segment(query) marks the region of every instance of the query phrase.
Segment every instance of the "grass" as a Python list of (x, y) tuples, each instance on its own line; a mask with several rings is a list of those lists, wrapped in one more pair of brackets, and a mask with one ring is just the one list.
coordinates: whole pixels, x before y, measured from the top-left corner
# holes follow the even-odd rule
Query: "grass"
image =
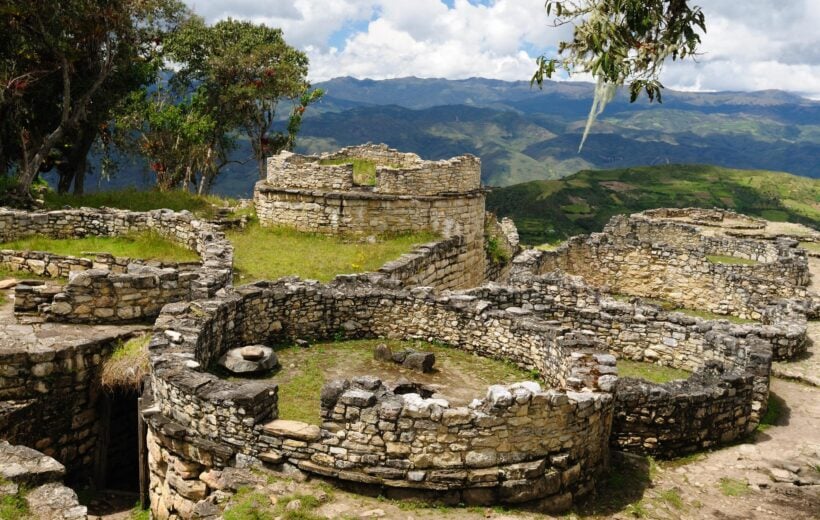
[(352, 341), (316, 343), (307, 349), (295, 346), (282, 346), (275, 349), (283, 368), (272, 376), (272, 381), (279, 385), (279, 418), (320, 424), (320, 395), (322, 386), (331, 379), (356, 375), (373, 374), (390, 379), (385, 373), (400, 377), (405, 374), (395, 366), (373, 360), (373, 351), (376, 345), (386, 343), (394, 352), (406, 348), (432, 352), (436, 355), (436, 371), (432, 375), (409, 372), (407, 378), (422, 382), (427, 378), (439, 383), (461, 386), (465, 377), (469, 377), (469, 385), (482, 388), (474, 397), (482, 395), (488, 385), (535, 379), (535, 375), (506, 362), (484, 358), (453, 348), (432, 344), (390, 340), (356, 340)]
[(246, 283), (259, 280), (273, 280), (285, 276), (295, 276), (327, 282), (338, 274), (375, 271), (388, 261), (396, 259), (419, 244), (435, 240), (435, 236), (427, 233), (402, 235), (379, 238), (372, 244), (353, 238), (304, 233), (286, 228), (275, 227), (267, 228), (254, 223), (241, 230), (228, 231), (227, 235), (234, 246), (234, 265), (238, 273), (237, 282)]
[(119, 343), (115, 348), (110, 357), (103, 361), (101, 373), (101, 383), (104, 388), (112, 389), (118, 387), (138, 388), (143, 377), (148, 373), (150, 368), (149, 363), (148, 347), (151, 337), (149, 333)]
[(131, 509), (130, 513), (129, 520), (151, 520), (151, 514), (149, 509), (143, 509), (138, 501), (137, 504)]
[(754, 260), (730, 256), (722, 255), (707, 255), (706, 257), (708, 261), (714, 264), (737, 265), (757, 265), (760, 263)]
[(740, 497), (748, 494), (750, 490), (746, 481), (725, 477), (720, 479), (719, 484), (719, 488), (724, 495), (728, 497)]
[(800, 247), (808, 251), (819, 253), (820, 253), (820, 243), (816, 242), (800, 242)]
[(44, 201), (47, 209), (62, 209), (67, 206), (72, 208), (83, 207), (89, 207), (94, 208), (107, 207), (138, 211), (148, 211), (156, 209), (170, 209), (176, 211), (187, 210), (202, 218), (213, 218), (218, 207), (236, 206), (236, 200), (212, 196), (200, 196), (184, 191), (178, 190), (163, 192), (155, 190), (143, 191), (131, 188), (121, 190), (97, 192), (77, 196), (69, 194), (59, 194), (50, 190), (45, 194)]
[(145, 232), (131, 235), (115, 237), (91, 237), (67, 239), (54, 239), (38, 236), (33, 236), (9, 242), (0, 243), (0, 249), (6, 249), (49, 252), (61, 255), (83, 257), (89, 252), (105, 252), (117, 257), (139, 258), (149, 260), (158, 260), (168, 262), (196, 262), (200, 259), (195, 252), (181, 246), (155, 232)]
[[(320, 160), (319, 164), (324, 165), (336, 165), (353, 164), (353, 180), (356, 185), (373, 186), (376, 184), (376, 163), (368, 159), (354, 158), (336, 158), (334, 159), (324, 159)], [(386, 165), (395, 169), (398, 166)]]
[[(322, 520), (326, 517), (313, 512), (321, 504), (315, 496), (304, 494), (297, 494), (281, 497), (273, 504), (270, 498), (266, 495), (248, 488), (240, 488), (232, 499), (223, 515), (224, 520), (272, 520), (276, 519), (287, 520)], [(300, 507), (293, 509), (288, 509), (287, 505), (297, 500), (299, 501)]]
[(625, 359), (619, 359), (617, 362), (618, 373), (619, 377), (627, 377), (641, 379), (654, 383), (661, 384), (675, 380), (686, 379), (690, 377), (691, 373), (687, 371), (683, 370), (650, 363), (633, 361)]
[(684, 506), (683, 500), (678, 491), (674, 489), (668, 489), (670, 490), (665, 490), (659, 493), (659, 499), (669, 505), (674, 509), (678, 510), (682, 510)]
[(495, 236), (487, 236), (485, 239), (485, 247), (487, 256), (492, 264), (497, 265), (502, 265), (508, 263), (511, 259), (510, 253), (502, 247), (500, 239)]
[[(700, 318), (713, 321), (718, 320), (726, 320), (732, 323), (739, 324), (747, 324), (760, 323), (757, 321), (738, 317), (731, 315), (727, 315), (717, 314), (709, 311), (692, 309), (681, 307), (674, 302), (658, 298), (638, 297), (643, 304), (648, 304), (657, 306), (667, 312), (678, 312), (688, 316)], [(623, 301), (627, 302), (637, 297), (634, 296), (621, 294), (613, 294), (610, 296), (619, 301)]]
[[(21, 520), (26, 518), (30, 518), (28, 508), (28, 504), (25, 498), (27, 491), (26, 487), (18, 484), (17, 493), (0, 496), (0, 520)], [(4, 478), (0, 477), (0, 487), (10, 484)]]
[(0, 264), (0, 280), (11, 278), (23, 279), (32, 280), (51, 280), (55, 279), (54, 277), (38, 275), (32, 273), (27, 271), (22, 271), (12, 270), (5, 267), (4, 268), (4, 264)]
[(761, 419), (757, 429), (759, 431), (764, 431), (777, 424), (784, 411), (785, 403), (782, 398), (770, 393), (768, 400), (768, 404), (766, 412)]

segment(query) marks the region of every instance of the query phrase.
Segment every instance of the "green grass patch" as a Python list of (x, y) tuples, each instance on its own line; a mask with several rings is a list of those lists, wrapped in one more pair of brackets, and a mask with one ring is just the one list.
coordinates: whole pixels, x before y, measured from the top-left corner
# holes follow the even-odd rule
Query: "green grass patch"
[[(539, 380), (537, 374), (524, 371), (507, 362), (480, 357), (454, 348), (433, 344), (391, 340), (354, 340), (350, 341), (316, 343), (306, 349), (296, 346), (279, 346), (276, 350), (282, 368), (268, 379), (279, 385), (279, 418), (320, 424), (320, 395), (322, 386), (329, 380), (369, 374), (377, 375), (385, 380), (395, 380), (401, 377), (422, 383), (444, 385), (442, 392), (449, 398), (460, 398), (467, 404), (472, 398), (483, 396), (488, 385), (530, 380)], [(423, 374), (403, 368), (396, 364), (373, 360), (373, 349), (380, 343), (386, 343), (394, 353), (406, 348), (435, 353), (436, 365), (433, 374)]]
[(756, 261), (749, 259), (730, 256), (722, 255), (707, 255), (706, 257), (708, 261), (714, 264), (739, 265), (756, 265), (760, 263)]
[[(353, 180), (356, 185), (373, 186), (376, 184), (376, 162), (367, 159), (357, 158), (336, 158), (332, 159), (323, 159), (318, 162), (322, 165), (339, 165), (352, 164), (353, 168)], [(397, 166), (389, 165), (388, 167), (395, 168)]]
[(493, 265), (500, 265), (505, 264), (511, 260), (510, 254), (501, 244), (501, 240), (495, 236), (487, 236), (485, 239), (485, 247), (487, 256)]
[[(320, 506), (320, 502), (315, 496), (304, 494), (297, 494), (280, 497), (274, 505), (268, 496), (263, 493), (247, 488), (240, 488), (234, 496), (223, 514), (224, 520), (272, 520), (276, 519), (287, 520), (324, 520), (325, 516), (312, 512)], [(299, 508), (289, 508), (288, 504), (299, 501)]]
[(238, 272), (237, 283), (247, 283), (259, 280), (273, 280), (285, 276), (294, 276), (326, 282), (339, 274), (345, 274), (374, 271), (390, 260), (396, 259), (417, 245), (435, 240), (437, 236), (427, 233), (411, 234), (377, 238), (376, 243), (370, 243), (354, 238), (305, 233), (282, 227), (263, 227), (258, 224), (251, 224), (244, 229), (230, 231), (226, 234), (234, 246), (234, 266)]
[(637, 297), (642, 304), (656, 305), (666, 312), (678, 312), (688, 316), (700, 318), (713, 321), (718, 320), (725, 320), (737, 324), (749, 324), (760, 323), (757, 321), (738, 317), (731, 315), (727, 315), (717, 314), (709, 311), (692, 309), (681, 307), (674, 302), (659, 298), (642, 297), (620, 294), (612, 294), (611, 297), (619, 301), (629, 302)]
[(660, 492), (658, 498), (663, 502), (669, 505), (674, 509), (678, 510), (682, 510), (684, 506), (683, 500), (680, 494), (677, 490), (674, 489), (664, 490), (665, 491)]
[(104, 388), (112, 389), (120, 387), (131, 388), (138, 388), (143, 377), (149, 373), (150, 365), (149, 360), (148, 347), (151, 337), (149, 333), (128, 340), (124, 342), (120, 341), (112, 352), (111, 356), (103, 361), (101, 373), (101, 383)]
[(181, 246), (155, 232), (151, 231), (131, 235), (114, 237), (91, 237), (68, 239), (54, 239), (37, 236), (33, 236), (9, 242), (0, 243), (0, 249), (6, 249), (49, 252), (60, 255), (82, 257), (87, 253), (103, 252), (111, 254), (116, 257), (123, 257), (170, 262), (195, 262), (200, 261), (197, 253)]
[[(0, 496), (0, 520), (20, 520), (30, 518), (29, 513), (28, 504), (25, 498), (27, 491), (26, 486), (18, 485), (16, 493), (4, 495)], [(11, 484), (0, 476), (0, 487)]]
[(47, 209), (62, 209), (66, 207), (87, 207), (96, 208), (107, 207), (137, 211), (148, 211), (156, 209), (170, 209), (176, 211), (187, 210), (202, 218), (212, 218), (219, 207), (231, 207), (237, 204), (237, 200), (212, 196), (201, 196), (184, 191), (178, 190), (164, 192), (153, 190), (143, 191), (131, 188), (121, 190), (97, 192), (77, 196), (69, 194), (59, 194), (50, 190), (45, 194), (44, 201)]
[(149, 509), (142, 509), (141, 505), (138, 501), (132, 509), (131, 508), (129, 519), (132, 520), (151, 520), (151, 514)]
[(735, 324), (749, 324), (760, 323), (757, 321), (738, 317), (731, 315), (716, 314), (708, 311), (683, 308), (675, 308), (674, 311), (682, 313), (692, 317), (702, 318), (708, 320), (726, 320)]
[(719, 484), (719, 488), (724, 495), (728, 497), (738, 497), (746, 495), (750, 492), (747, 481), (725, 477), (720, 479)]
[(0, 280), (11, 278), (33, 280), (48, 280), (61, 279), (48, 276), (36, 275), (30, 272), (26, 271), (21, 271), (8, 269), (4, 264), (0, 264)]
[(820, 243), (816, 242), (800, 242), (800, 247), (808, 251), (819, 253), (820, 253)]
[(674, 380), (687, 379), (690, 377), (691, 373), (685, 370), (668, 367), (651, 363), (640, 362), (624, 359), (617, 360), (618, 377), (627, 377), (645, 380), (654, 383), (663, 384)]

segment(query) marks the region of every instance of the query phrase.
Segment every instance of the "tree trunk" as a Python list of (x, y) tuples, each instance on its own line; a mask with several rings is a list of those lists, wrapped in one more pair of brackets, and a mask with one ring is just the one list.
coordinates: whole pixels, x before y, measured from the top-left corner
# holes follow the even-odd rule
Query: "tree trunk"
[(60, 177), (58, 187), (58, 193), (66, 193), (71, 187), (72, 181), (74, 184), (74, 193), (79, 195), (83, 193), (85, 175), (88, 169), (88, 155), (93, 144), (97, 136), (97, 129), (91, 125), (86, 124), (81, 126), (78, 132), (72, 136), (74, 138), (64, 158), (64, 162), (56, 167)]

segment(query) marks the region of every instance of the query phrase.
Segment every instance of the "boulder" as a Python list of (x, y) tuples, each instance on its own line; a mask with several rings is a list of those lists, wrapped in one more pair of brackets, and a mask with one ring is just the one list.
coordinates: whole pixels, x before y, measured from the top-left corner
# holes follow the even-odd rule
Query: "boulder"
[(266, 371), (278, 366), (278, 358), (270, 347), (257, 345), (238, 348), (231, 349), (220, 358), (219, 364), (233, 373), (242, 374), (256, 373)]
[(412, 352), (407, 355), (402, 364), (404, 367), (421, 372), (427, 373), (432, 371), (435, 363), (435, 355), (430, 352)]

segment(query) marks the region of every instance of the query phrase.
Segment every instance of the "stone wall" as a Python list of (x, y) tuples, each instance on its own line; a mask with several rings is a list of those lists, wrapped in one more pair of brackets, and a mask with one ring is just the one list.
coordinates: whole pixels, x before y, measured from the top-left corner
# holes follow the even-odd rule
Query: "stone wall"
[[(575, 337), (571, 332), (529, 319), (512, 309), (494, 311), (489, 303), (465, 294), (439, 295), (429, 289), (399, 290), (383, 278), (380, 285), (366, 284), (363, 277), (341, 277), (328, 286), (291, 280), (242, 287), (220, 300), (168, 305), (157, 322), (152, 351), (154, 404), (145, 412), (161, 451), (156, 457), (189, 460), (187, 453), (207, 451), (208, 455), (194, 459), (201, 473), (231, 461), (254, 460), (277, 464), (287, 463), (308, 472), (390, 488), (451, 492), (472, 503), (519, 502), (543, 499), (560, 509), (591, 489), (596, 475), (606, 464), (612, 396), (604, 391), (614, 386), (614, 358), (581, 352), (571, 356), (580, 347), (594, 350), (594, 344)], [(350, 338), (375, 337), (419, 338), (444, 342), (479, 355), (505, 359), (541, 372), (547, 381), (585, 392), (543, 390), (533, 383), (489, 388), (487, 396), (468, 407), (451, 407), (446, 401), (425, 399), (416, 394), (395, 395), (373, 377), (329, 384), (323, 391), (323, 425), (317, 426), (277, 420), (277, 389), (260, 382), (229, 383), (199, 369), (210, 365), (227, 348), (250, 343), (275, 343), (291, 338), (328, 338), (340, 335)], [(207, 492), (195, 474), (181, 480), (169, 464), (154, 465), (152, 491), (162, 496), (153, 512), (160, 517), (194, 486)], [(185, 502), (173, 510), (192, 509), (196, 504)]]
[[(302, 231), (328, 234), (357, 235), (432, 232), (446, 239), (462, 236), (461, 249), (457, 255), (448, 255), (448, 265), (444, 268), (459, 275), (439, 277), (437, 288), (444, 289), (478, 286), (485, 281), (484, 224), (485, 195), (480, 184), (480, 161), (470, 155), (443, 161), (424, 161), (414, 154), (404, 154), (380, 145), (364, 145), (321, 156), (303, 156), (285, 152), (269, 159), (267, 179), (255, 185), (254, 201), (260, 222), (264, 225), (286, 226)], [(375, 186), (354, 186), (352, 165), (320, 165), (322, 159), (348, 158), (366, 158), (377, 164)], [(413, 279), (432, 278), (419, 272)], [(440, 257), (435, 260), (441, 268)]]
[[(103, 254), (93, 254), (94, 258), (83, 259), (38, 252), (0, 251), (0, 265), (10, 269), (45, 276), (70, 277), (62, 292), (53, 295), (49, 287), (24, 284), (17, 289), (19, 304), (14, 307), (21, 312), (40, 311), (53, 321), (89, 323), (118, 323), (144, 320), (155, 317), (164, 303), (207, 297), (231, 283), (233, 247), (216, 226), (193, 218), (190, 213), (161, 210), (145, 212), (105, 209), (84, 209), (29, 213), (0, 208), (0, 241), (10, 241), (32, 235), (48, 236), (54, 238), (76, 238), (88, 236), (110, 237), (152, 231), (198, 252), (202, 264), (167, 264), (119, 258)], [(51, 303), (45, 299), (52, 295)]]
[(466, 193), (480, 189), (480, 159), (469, 155), (438, 161), (425, 161), (415, 154), (398, 152), (383, 145), (366, 144), (361, 146), (344, 148), (335, 153), (318, 156), (305, 156), (284, 152), (268, 159), (268, 173), (265, 183), (279, 189), (333, 191), (351, 191), (357, 188), (354, 182), (352, 164), (330, 165), (321, 164), (322, 160), (363, 159), (376, 163), (376, 181), (374, 186), (361, 189), (383, 194), (418, 196), (432, 196), (457, 193)]
[(652, 219), (672, 219), (686, 221), (698, 225), (736, 229), (763, 229), (767, 225), (765, 220), (758, 218), (740, 214), (730, 210), (720, 209), (688, 208), (660, 208), (647, 210), (638, 214)]
[(74, 482), (85, 481), (93, 476), (99, 430), (97, 405), (100, 398), (99, 371), (103, 359), (110, 354), (119, 341), (125, 341), (133, 332), (129, 330), (125, 330), (109, 338), (58, 344), (38, 349), (25, 348), (0, 350), (0, 438), (32, 447), (56, 459), (67, 467), (69, 479)]
[(13, 501), (6, 501), (8, 497), (22, 498), (27, 507), (25, 518), (73, 520), (85, 520), (87, 516), (86, 506), (81, 506), (76, 493), (62, 484), (66, 471), (64, 466), (52, 458), (25, 446), (15, 446), (5, 441), (0, 441), (0, 501), (4, 503), (3, 518), (22, 518), (15, 514), (14, 508), (9, 506)]
[[(766, 242), (725, 237), (705, 237), (694, 227), (686, 224), (653, 221), (639, 216), (619, 217), (613, 218), (602, 233), (572, 238), (553, 252), (529, 250), (515, 260), (514, 272), (528, 271), (541, 274), (558, 269), (568, 273), (582, 276), (590, 283), (617, 293), (665, 299), (689, 308), (759, 320), (763, 318), (765, 307), (782, 298), (806, 298), (809, 275), (806, 257), (793, 241)], [(735, 265), (710, 262), (706, 255), (723, 255), (747, 258), (761, 262), (754, 265)]]
[(688, 379), (659, 384), (633, 379), (618, 379), (611, 442), (613, 449), (665, 457), (679, 457), (686, 454), (728, 443), (740, 438), (755, 428), (758, 421), (751, 422), (754, 388), (753, 374), (734, 371), (725, 372), (721, 366), (698, 371)]

